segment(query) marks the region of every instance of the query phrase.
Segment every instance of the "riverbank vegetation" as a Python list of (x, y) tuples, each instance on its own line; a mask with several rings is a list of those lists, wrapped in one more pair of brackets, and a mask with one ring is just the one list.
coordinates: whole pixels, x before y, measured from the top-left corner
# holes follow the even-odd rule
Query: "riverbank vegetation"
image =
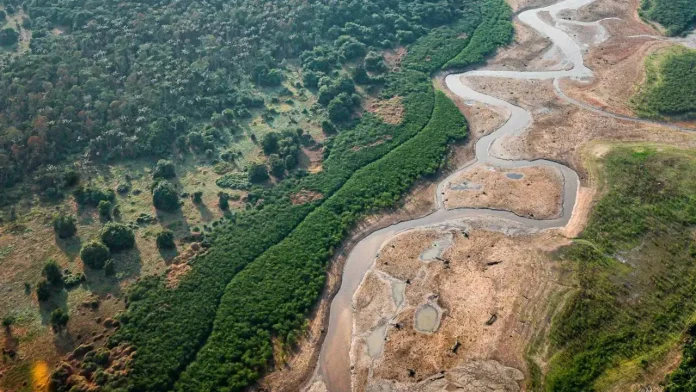
[(693, 28), (696, 23), (696, 3), (690, 0), (642, 0), (639, 11), (640, 17), (660, 23), (666, 30), (666, 34), (670, 36), (674, 36), (688, 33), (688, 30)]
[(646, 60), (646, 77), (638, 92), (632, 99), (632, 103), (636, 112), (643, 117), (654, 118), (672, 117), (676, 119), (696, 119), (696, 51), (676, 45), (649, 56)]
[[(632, 377), (629, 381), (638, 381), (643, 372), (661, 367), (666, 350), (677, 345), (696, 309), (692, 290), (696, 283), (696, 243), (693, 232), (696, 222), (696, 178), (691, 174), (696, 168), (696, 153), (665, 148), (655, 149), (644, 147), (617, 147), (603, 159), (605, 192), (593, 211), (588, 226), (579, 239), (559, 252), (559, 259), (571, 269), (576, 277), (577, 291), (554, 318), (550, 337), (554, 352), (546, 379), (546, 391), (606, 390), (615, 382)], [(674, 385), (689, 379), (682, 369), (669, 380)], [(685, 367), (689, 362), (689, 355), (684, 355)], [(671, 390), (690, 390), (671, 386)]]

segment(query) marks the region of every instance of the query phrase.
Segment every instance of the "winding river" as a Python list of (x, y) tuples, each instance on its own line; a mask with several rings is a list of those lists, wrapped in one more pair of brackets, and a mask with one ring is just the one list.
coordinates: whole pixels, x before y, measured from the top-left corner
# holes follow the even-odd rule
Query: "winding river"
[[(318, 372), (330, 392), (346, 392), (351, 390), (351, 367), (349, 354), (351, 345), (352, 319), (352, 299), (364, 276), (373, 263), (381, 247), (394, 236), (403, 231), (437, 225), (464, 218), (470, 219), (497, 218), (515, 222), (525, 227), (537, 229), (563, 228), (570, 220), (576, 200), (579, 184), (578, 173), (563, 165), (547, 160), (509, 160), (491, 155), (491, 148), (502, 136), (522, 134), (532, 122), (532, 116), (529, 111), (492, 96), (473, 90), (466, 82), (466, 77), (489, 77), (532, 80), (553, 80), (557, 95), (568, 102), (594, 112), (619, 119), (644, 123), (656, 123), (607, 112), (567, 97), (561, 90), (559, 82), (560, 78), (571, 78), (577, 80), (589, 80), (593, 74), (583, 61), (583, 51), (579, 44), (566, 33), (556, 26), (560, 23), (589, 25), (585, 22), (574, 22), (560, 19), (557, 14), (564, 10), (576, 10), (596, 0), (565, 0), (549, 6), (530, 10), (518, 14), (520, 21), (535, 29), (543, 36), (548, 37), (562, 54), (564, 63), (573, 65), (569, 69), (556, 71), (540, 71), (534, 72), (475, 70), (461, 74), (450, 74), (445, 78), (446, 87), (464, 100), (474, 101), (503, 109), (509, 113), (507, 121), (498, 129), (477, 141), (475, 148), (475, 160), (462, 167), (438, 184), (435, 198), (437, 210), (430, 215), (390, 226), (372, 233), (357, 244), (349, 254), (344, 267), (341, 286), (331, 304), (328, 329), (319, 357)], [(556, 168), (562, 173), (564, 186), (562, 212), (558, 219), (538, 220), (521, 217), (507, 211), (488, 209), (461, 208), (448, 210), (444, 205), (443, 194), (453, 178), (476, 163), (483, 163), (506, 169), (534, 166), (546, 166)], [(553, 25), (543, 21), (540, 15), (546, 12), (552, 17)], [(684, 129), (674, 125), (658, 123), (673, 128)], [(596, 25), (603, 21), (590, 23)]]

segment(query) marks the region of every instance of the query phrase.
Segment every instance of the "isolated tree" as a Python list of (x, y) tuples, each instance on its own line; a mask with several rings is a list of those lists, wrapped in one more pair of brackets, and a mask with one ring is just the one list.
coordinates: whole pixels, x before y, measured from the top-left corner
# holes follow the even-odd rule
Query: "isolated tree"
[(135, 244), (135, 238), (133, 230), (129, 227), (121, 223), (115, 222), (109, 222), (101, 229), (101, 241), (108, 247), (110, 251), (115, 252), (122, 250), (133, 248)]
[(199, 190), (198, 191), (194, 191), (191, 197), (193, 202), (193, 203), (198, 204), (202, 203), (202, 200), (203, 192)]
[(15, 318), (11, 315), (6, 315), (2, 320), (2, 324), (5, 329), (9, 331), (11, 326), (14, 324), (15, 320)]
[(219, 192), (218, 194), (219, 200), (218, 204), (220, 209), (226, 212), (229, 208), (229, 196), (227, 193), (223, 192)]
[(52, 328), (54, 332), (58, 333), (62, 332), (65, 327), (66, 327), (69, 320), (69, 316), (68, 313), (63, 311), (61, 307), (53, 311), (50, 316), (50, 323)]
[(165, 211), (173, 211), (179, 208), (179, 201), (177, 192), (173, 184), (163, 180), (159, 181), (153, 190), (153, 204), (157, 209)]
[(71, 215), (60, 214), (53, 217), (53, 225), (56, 235), (60, 238), (64, 239), (69, 238), (75, 235), (77, 231), (76, 222), (76, 218)]
[(42, 274), (51, 285), (56, 286), (60, 286), (63, 281), (63, 276), (62, 271), (59, 265), (53, 260), (49, 259), (45, 264), (42, 271)]
[(158, 161), (155, 169), (153, 173), (153, 178), (158, 179), (170, 179), (176, 177), (175, 166), (171, 161), (162, 159)]
[(170, 249), (175, 248), (174, 235), (172, 231), (167, 229), (164, 229), (157, 233), (156, 242), (158, 249)]
[(109, 249), (105, 245), (97, 241), (93, 241), (88, 243), (83, 246), (80, 252), (80, 256), (84, 264), (93, 269), (100, 269), (104, 267), (105, 262), (109, 259), (110, 255)]
[(259, 183), (268, 180), (269, 177), (268, 172), (266, 165), (253, 163), (249, 166), (248, 171), (248, 180), (253, 183)]

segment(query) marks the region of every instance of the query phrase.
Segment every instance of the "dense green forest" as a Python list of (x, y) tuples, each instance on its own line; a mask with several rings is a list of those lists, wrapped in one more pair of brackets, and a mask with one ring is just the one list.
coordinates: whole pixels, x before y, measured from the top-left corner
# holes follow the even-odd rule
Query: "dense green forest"
[[(128, 291), (126, 312), (119, 317), (121, 326), (108, 346), (127, 345), (136, 351), (127, 372), (106, 371), (110, 361), (92, 361), (93, 355), (84, 356), (89, 380), (111, 390), (166, 391), (176, 387), (182, 390), (240, 390), (256, 380), (268, 365), (272, 335), (291, 347), (308, 311), (322, 288), (327, 261), (352, 225), (364, 215), (395, 204), (416, 179), (439, 169), (448, 143), (465, 135), (465, 120), (443, 94), (434, 92), (429, 76), (456, 57), (456, 68), (474, 65), (513, 37), (510, 9), (502, 0), (440, 1), (383, 0), (325, 3), (316, 1), (275, 3), (228, 1), (75, 2), (33, 0), (23, 4), (7, 4), (28, 14), (26, 28), (33, 32), (28, 54), (6, 53), (1, 77), (0, 177), (5, 187), (30, 178), (39, 193), (56, 195), (77, 189), (81, 199), (92, 200), (96, 190), (76, 180), (71, 166), (131, 159), (138, 156), (165, 157), (201, 154), (223, 157), (239, 135), (247, 133), (251, 111), (265, 111), (266, 89), (283, 89), (287, 74), (300, 71), (301, 81), (289, 86), (318, 98), (308, 115), (321, 119), (326, 136), (322, 169), (319, 173), (290, 172), (303, 133), (292, 128), (258, 139), (276, 181), (273, 186), (252, 184), (269, 178), (266, 165), (250, 165), (247, 179), (235, 173), (218, 179), (218, 186), (247, 190), (245, 210), (230, 211), (202, 241), (207, 251), (190, 261), (191, 270), (172, 288), (159, 275), (142, 279)], [(405, 112), (399, 124), (389, 124), (369, 112), (354, 116), (365, 93), (383, 101), (398, 96)], [(411, 57), (395, 70), (388, 70), (382, 59), (383, 50), (404, 45), (415, 54), (432, 45), (451, 48), (427, 67), (417, 66), (431, 59)], [(50, 381), (56, 390), (70, 390), (69, 373), (59, 367)], [(160, 178), (158, 164), (154, 189), (157, 204), (166, 192), (166, 177)], [(299, 204), (292, 196), (305, 192), (319, 196)], [(214, 352), (218, 341), (230, 342), (224, 353)]]
[[(577, 277), (578, 291), (569, 299), (561, 313), (554, 318), (550, 340), (555, 350), (546, 379), (546, 391), (604, 390), (612, 384), (611, 372), (626, 378), (662, 364), (664, 353), (677, 344), (696, 310), (693, 293), (696, 282), (696, 244), (692, 231), (696, 223), (696, 180), (692, 174), (696, 168), (696, 156), (689, 152), (642, 149), (630, 147), (619, 147), (612, 151), (604, 162), (607, 191), (593, 211), (588, 226), (579, 240), (560, 251), (559, 257), (573, 269)], [(688, 346), (682, 368), (671, 377), (669, 391), (690, 391), (686, 383), (694, 383), (685, 367), (692, 366), (693, 346)]]
[[(94, 160), (107, 160), (211, 150), (240, 131), (240, 125), (254, 108), (263, 108), (265, 102), (257, 93), (258, 87), (277, 86), (282, 82), (287, 67), (300, 61), (305, 88), (324, 90), (325, 107), (340, 94), (332, 82), (344, 64), (360, 59), (370, 50), (376, 51), (410, 43), (431, 29), (464, 18), (477, 19), (480, 0), (460, 4), (452, 0), (426, 1), (343, 1), (330, 4), (318, 1), (263, 2), (259, 1), (183, 1), (179, 0), (131, 1), (117, 4), (109, 1), (31, 0), (20, 5), (19, 1), (6, 1), (13, 10), (25, 9), (32, 34), (29, 52), (21, 56), (6, 56), (0, 76), (0, 183), (12, 185), (29, 174), (51, 177), (49, 165), (70, 164), (77, 157)], [(42, 181), (60, 189), (60, 178)]]
[(665, 116), (680, 118), (696, 118), (696, 50), (691, 50), (678, 45), (657, 53), (646, 59), (646, 78), (639, 91), (632, 99), (632, 103), (638, 114), (645, 117), (658, 118)]
[(696, 22), (696, 2), (689, 0), (642, 0), (639, 14), (644, 18), (658, 22), (667, 29), (666, 34), (672, 36), (688, 33), (686, 32), (693, 27)]

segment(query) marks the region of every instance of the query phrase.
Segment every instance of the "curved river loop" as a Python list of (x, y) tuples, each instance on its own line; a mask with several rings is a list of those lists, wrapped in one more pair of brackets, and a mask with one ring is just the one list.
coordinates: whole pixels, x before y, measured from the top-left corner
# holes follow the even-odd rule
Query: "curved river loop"
[[(319, 356), (317, 372), (324, 382), (329, 392), (351, 392), (351, 369), (350, 356), (352, 324), (352, 300), (366, 273), (372, 265), (382, 246), (397, 234), (408, 230), (442, 225), (452, 221), (494, 219), (508, 221), (529, 229), (540, 230), (565, 227), (571, 218), (579, 189), (579, 179), (577, 173), (568, 167), (548, 160), (510, 160), (491, 155), (491, 147), (503, 136), (522, 134), (532, 124), (532, 115), (529, 111), (497, 98), (477, 91), (467, 85), (467, 77), (488, 77), (524, 80), (552, 80), (556, 94), (563, 100), (589, 111), (621, 120), (658, 125), (674, 129), (689, 131), (676, 125), (634, 118), (605, 111), (566, 96), (561, 89), (559, 80), (565, 78), (581, 81), (589, 81), (594, 74), (583, 62), (583, 51), (579, 44), (557, 26), (561, 24), (598, 25), (604, 20), (590, 23), (564, 20), (557, 17), (560, 12), (566, 10), (576, 10), (596, 0), (564, 0), (549, 6), (528, 10), (519, 14), (519, 20), (550, 40), (561, 52), (564, 64), (573, 64), (571, 69), (552, 71), (508, 71), (474, 70), (469, 72), (448, 75), (445, 79), (446, 87), (463, 100), (479, 102), (509, 112), (509, 118), (500, 128), (478, 140), (475, 146), (475, 159), (457, 170), (438, 184), (435, 198), (437, 210), (424, 217), (399, 223), (374, 232), (363, 239), (352, 249), (345, 263), (341, 285), (331, 304), (328, 328)], [(564, 190), (561, 214), (559, 218), (542, 220), (526, 218), (507, 211), (482, 208), (446, 209), (442, 195), (453, 179), (474, 164), (486, 164), (505, 169), (511, 169), (534, 166), (545, 166), (557, 169), (562, 173)], [(542, 20), (540, 13), (548, 13), (554, 22), (553, 26)]]

